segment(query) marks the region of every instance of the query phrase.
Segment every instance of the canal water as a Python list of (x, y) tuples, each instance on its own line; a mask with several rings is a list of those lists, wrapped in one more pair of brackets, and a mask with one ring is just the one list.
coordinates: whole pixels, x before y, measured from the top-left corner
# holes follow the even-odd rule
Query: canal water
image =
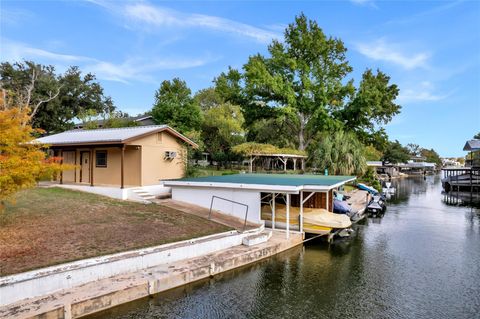
[(96, 315), (91, 318), (439, 318), (480, 318), (480, 202), (476, 196), (471, 204), (470, 198), (464, 194), (443, 195), (439, 175), (393, 181), (398, 193), (390, 200), (386, 214), (380, 219), (369, 219), (354, 227), (356, 231), (351, 238), (330, 244), (319, 240), (312, 241), (262, 262), (206, 280), (117, 307)]

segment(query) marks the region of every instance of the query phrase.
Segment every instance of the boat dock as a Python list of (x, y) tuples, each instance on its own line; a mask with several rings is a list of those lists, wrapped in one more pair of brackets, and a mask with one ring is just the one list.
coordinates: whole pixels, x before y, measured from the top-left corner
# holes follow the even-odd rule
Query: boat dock
[(446, 192), (455, 191), (459, 192), (463, 191), (476, 192), (480, 192), (480, 160), (479, 156), (480, 150), (480, 139), (473, 139), (466, 142), (463, 150), (470, 152), (465, 163), (465, 167), (446, 167), (442, 169), (443, 174), (442, 185)]
[(455, 167), (451, 168), (443, 168), (442, 170), (443, 174), (442, 183), (443, 188), (448, 192), (451, 191), (470, 191), (472, 192), (480, 190), (480, 167)]

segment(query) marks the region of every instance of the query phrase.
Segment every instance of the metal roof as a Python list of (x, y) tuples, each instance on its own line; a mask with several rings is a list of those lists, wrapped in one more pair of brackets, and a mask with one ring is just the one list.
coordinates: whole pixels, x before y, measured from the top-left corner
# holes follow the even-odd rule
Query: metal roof
[(196, 146), (196, 144), (181, 134), (166, 125), (153, 125), (149, 126), (128, 127), (120, 128), (97, 129), (87, 130), (72, 130), (44, 137), (36, 139), (35, 142), (53, 146), (60, 145), (69, 145), (92, 144), (104, 143), (107, 144), (123, 143), (132, 139), (157, 132), (167, 130), (174, 135), (178, 137), (186, 142)]
[(338, 176), (332, 175), (328, 176), (320, 175), (294, 174), (235, 174), (233, 175), (214, 176), (191, 178), (186, 178), (164, 181), (164, 186), (180, 186), (211, 187), (234, 188), (265, 190), (290, 191), (297, 192), (300, 190), (328, 190), (342, 185), (347, 182), (355, 180), (356, 176)]
[(480, 150), (480, 140), (478, 139), (475, 139), (467, 141), (463, 149), (465, 151), (475, 151)]
[[(142, 122), (140, 121), (151, 119), (153, 122), (153, 116), (143, 114), (145, 115), (140, 115), (132, 117), (130, 117), (118, 118), (121, 120), (136, 122)], [(98, 126), (100, 127), (108, 120), (101, 119), (100, 119), (92, 121)], [(74, 128), (79, 129), (79, 128), (83, 128), (85, 124), (84, 122), (77, 122), (79, 123), (74, 123)], [(147, 125), (142, 125), (145, 126)]]
[(367, 162), (367, 166), (377, 167), (382, 166), (383, 166), (383, 162), (381, 161), (367, 161), (366, 164)]
[(305, 155), (294, 154), (282, 153), (259, 153), (257, 154), (252, 154), (253, 156), (260, 157), (281, 157), (298, 158), (307, 158), (307, 156)]
[(400, 163), (396, 165), (403, 168), (424, 168), (430, 167), (428, 168), (433, 168), (437, 165), (435, 163), (427, 162), (410, 162), (406, 163)]

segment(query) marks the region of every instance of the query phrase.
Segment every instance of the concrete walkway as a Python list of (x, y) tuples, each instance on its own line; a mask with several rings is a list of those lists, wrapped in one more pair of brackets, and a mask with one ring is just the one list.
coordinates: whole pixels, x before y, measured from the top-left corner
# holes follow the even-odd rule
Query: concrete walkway
[(272, 237), (268, 242), (249, 247), (241, 245), (199, 257), (156, 266), (132, 273), (115, 276), (57, 292), (47, 296), (29, 299), (5, 306), (0, 308), (0, 318), (77, 318), (103, 310), (176, 287), (255, 262), (291, 248), (302, 243), (302, 235), (298, 233), (291, 233), (289, 240), (285, 239), (285, 233), (281, 231), (274, 231)]
[[(172, 208), (183, 212), (189, 214), (195, 215), (207, 219), (209, 215), (209, 209), (205, 208), (195, 205), (183, 202), (170, 199), (157, 199), (153, 201), (154, 203)], [(243, 231), (245, 221), (232, 216), (227, 215), (214, 210), (212, 212), (211, 220), (216, 222), (233, 228), (239, 231)], [(257, 224), (248, 222), (245, 230), (250, 230), (255, 229), (261, 227), (261, 224)]]

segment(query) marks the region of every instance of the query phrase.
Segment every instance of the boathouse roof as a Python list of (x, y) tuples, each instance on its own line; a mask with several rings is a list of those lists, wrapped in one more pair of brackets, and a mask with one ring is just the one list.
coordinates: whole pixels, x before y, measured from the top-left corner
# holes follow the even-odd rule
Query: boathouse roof
[(309, 190), (329, 190), (340, 186), (348, 182), (355, 180), (356, 176), (342, 176), (332, 175), (328, 176), (320, 175), (298, 174), (232, 174), (234, 175), (212, 176), (192, 178), (187, 178), (165, 181), (163, 185), (170, 186), (217, 187), (243, 189), (253, 189), (269, 191), (278, 190), (290, 191)]
[(480, 150), (480, 140), (478, 139), (475, 139), (467, 141), (463, 149), (465, 151), (475, 151)]

